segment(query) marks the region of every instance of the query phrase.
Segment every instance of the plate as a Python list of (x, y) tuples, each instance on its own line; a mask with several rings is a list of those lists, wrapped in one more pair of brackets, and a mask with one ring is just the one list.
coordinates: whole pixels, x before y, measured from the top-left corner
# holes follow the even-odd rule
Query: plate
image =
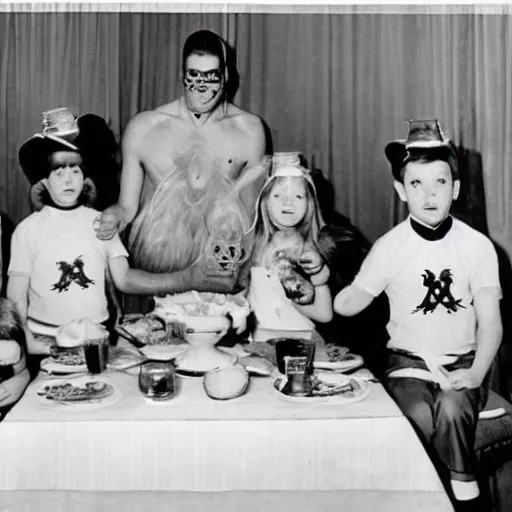
[(175, 358), (184, 352), (187, 348), (187, 344), (183, 343), (182, 344), (162, 345), (146, 345), (138, 349), (143, 355), (149, 359), (153, 360), (162, 361), (169, 361)]
[(57, 356), (50, 356), (42, 360), (40, 364), (41, 370), (42, 370), (50, 374), (67, 374), (78, 373), (87, 371), (87, 366), (85, 362), (85, 358), (82, 347), (71, 349), (61, 349)]
[[(337, 375), (330, 375), (333, 377), (343, 377), (346, 379), (335, 383), (331, 382), (332, 386), (328, 391), (327, 387), (324, 395), (299, 396), (287, 395), (281, 391), (286, 382), (286, 378), (282, 377), (275, 380), (273, 387), (279, 398), (285, 401), (293, 403), (312, 404), (325, 403), (348, 404), (358, 402), (367, 398), (370, 394), (372, 390), (372, 383), (351, 376)], [(336, 393), (336, 384), (339, 384), (339, 391)], [(346, 389), (348, 385), (352, 389)], [(319, 373), (314, 375), (319, 377)]]
[[(191, 369), (177, 365), (176, 368), (176, 372), (180, 375), (188, 377), (200, 377), (205, 375), (209, 371), (213, 370), (214, 368), (207, 370), (197, 370)], [(230, 355), (231, 357), (231, 361), (234, 365), (238, 360), (237, 351), (234, 347), (229, 347), (219, 346), (215, 347), (220, 351)]]
[(100, 379), (89, 376), (80, 377), (65, 379), (50, 379), (42, 381), (36, 388), (36, 397), (38, 402), (46, 406), (62, 409), (74, 408), (85, 409), (91, 409), (105, 407), (116, 403), (121, 400), (122, 394), (110, 383), (103, 379)]
[(349, 371), (363, 366), (364, 362), (363, 358), (359, 355), (348, 353), (343, 360), (339, 361), (330, 361), (314, 360), (314, 368), (319, 369), (334, 370)]

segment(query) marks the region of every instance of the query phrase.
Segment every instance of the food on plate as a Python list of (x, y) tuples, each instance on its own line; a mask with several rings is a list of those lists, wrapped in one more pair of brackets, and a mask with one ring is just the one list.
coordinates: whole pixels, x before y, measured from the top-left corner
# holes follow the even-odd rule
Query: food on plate
[(102, 339), (108, 336), (108, 331), (103, 325), (99, 324), (88, 318), (82, 318), (84, 319), (74, 320), (60, 327), (57, 332), (56, 337), (56, 345), (63, 348), (73, 348), (81, 346), (86, 340)]
[(263, 357), (255, 356), (251, 355), (242, 358), (238, 361), (251, 373), (256, 373), (262, 375), (270, 375), (275, 370), (275, 366), (267, 359)]
[(228, 367), (209, 371), (204, 375), (203, 384), (205, 391), (210, 398), (220, 400), (226, 400), (236, 398), (243, 395), (246, 391), (248, 387), (250, 379), (249, 374), (243, 365), (237, 363)]
[(350, 353), (348, 348), (343, 346), (338, 345), (331, 343), (326, 343), (326, 352), (330, 362), (338, 362), (346, 360), (355, 356)]
[(318, 373), (313, 375), (311, 383), (311, 392), (312, 396), (324, 396), (339, 395), (341, 394), (347, 397), (352, 397), (358, 395), (363, 389), (360, 382), (352, 377), (341, 374)]
[[(197, 326), (201, 325), (213, 317), (227, 317), (231, 318), (234, 329), (243, 324), (250, 311), (249, 303), (245, 297), (241, 294), (234, 295), (206, 292), (189, 291), (189, 292), (175, 294), (162, 297), (154, 297), (155, 303), (155, 307), (154, 312), (161, 317), (167, 322), (183, 322), (188, 326), (189, 322), (193, 322)], [(201, 328), (206, 331), (206, 326)]]
[(272, 364), (277, 364), (275, 349), (274, 345), (268, 342), (250, 342), (250, 343), (242, 345), (243, 350), (251, 355), (258, 356), (268, 359)]
[(144, 345), (167, 345), (171, 344), (182, 343), (182, 330), (178, 324), (167, 325), (165, 321), (156, 315), (150, 313), (147, 315), (135, 315), (131, 317), (127, 317), (121, 321), (118, 327), (121, 333), (126, 333), (137, 340)]
[(20, 361), (21, 357), (21, 348), (19, 344), (13, 340), (0, 340), (0, 366), (9, 366), (14, 364)]
[(82, 385), (74, 384), (68, 381), (64, 382), (53, 383), (41, 386), (37, 392), (40, 395), (51, 401), (60, 402), (83, 402), (103, 399), (111, 395), (114, 390), (113, 386), (102, 381), (89, 381)]
[(51, 363), (55, 363), (68, 366), (78, 366), (86, 364), (84, 351), (82, 346), (79, 347), (68, 349), (57, 347), (53, 347), (49, 360)]

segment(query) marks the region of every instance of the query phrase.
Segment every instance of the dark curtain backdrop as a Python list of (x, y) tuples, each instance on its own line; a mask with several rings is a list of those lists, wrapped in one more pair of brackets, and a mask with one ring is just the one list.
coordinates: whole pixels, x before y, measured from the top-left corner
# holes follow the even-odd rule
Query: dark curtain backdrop
[(511, 175), (512, 153), (512, 17), (505, 15), (477, 14), (255, 14), (200, 13), (6, 12), (0, 14), (0, 208), (17, 222), (30, 212), (26, 182), (17, 162), (17, 150), (24, 140), (39, 130), (40, 112), (60, 106), (71, 106), (77, 113), (94, 112), (107, 117), (118, 139), (130, 118), (137, 112), (169, 101), (180, 95), (180, 51), (188, 34), (203, 27), (217, 32), (236, 48), (240, 87), (234, 101), (242, 107), (260, 115), (270, 127), (275, 151), (299, 150), (331, 181), (335, 190), (337, 211), (348, 216), (370, 240), (376, 239), (403, 217), (394, 195), (390, 173), (383, 151), (388, 140), (405, 136), (405, 118), (439, 117), (446, 133), (458, 143), (481, 154), (489, 230), (492, 237), (512, 255)]

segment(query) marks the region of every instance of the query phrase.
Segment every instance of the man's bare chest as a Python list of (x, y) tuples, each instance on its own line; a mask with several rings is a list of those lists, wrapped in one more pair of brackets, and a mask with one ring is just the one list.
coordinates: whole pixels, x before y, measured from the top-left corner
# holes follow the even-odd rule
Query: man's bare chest
[(246, 151), (242, 135), (235, 130), (227, 130), (214, 126), (197, 129), (191, 128), (182, 123), (175, 123), (162, 129), (154, 130), (145, 139), (141, 154), (141, 162), (148, 176), (157, 182), (174, 170), (184, 171), (201, 169), (214, 171), (232, 179), (236, 179), (247, 162)]

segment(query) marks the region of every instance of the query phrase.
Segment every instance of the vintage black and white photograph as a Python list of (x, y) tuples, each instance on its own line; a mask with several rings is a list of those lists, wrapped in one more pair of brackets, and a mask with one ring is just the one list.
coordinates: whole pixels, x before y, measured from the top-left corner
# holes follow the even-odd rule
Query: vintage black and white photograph
[(0, 512), (161, 512), (512, 512), (512, 4), (231, 3), (115, 2), (4, 2), (0, 11)]

